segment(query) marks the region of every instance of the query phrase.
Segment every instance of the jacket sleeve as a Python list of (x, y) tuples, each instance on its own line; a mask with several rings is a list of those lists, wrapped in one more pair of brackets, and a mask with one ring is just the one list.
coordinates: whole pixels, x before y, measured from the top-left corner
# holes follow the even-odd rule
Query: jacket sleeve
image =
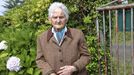
[(74, 65), (76, 67), (78, 71), (80, 71), (84, 68), (85, 68), (87, 64), (88, 64), (90, 60), (90, 56), (88, 50), (85, 38), (83, 32), (81, 30), (80, 35), (81, 33), (80, 38), (80, 40), (78, 45), (80, 53), (80, 57), (77, 61), (73, 63), (73, 67)]
[(37, 50), (36, 63), (38, 68), (41, 69), (42, 73), (42, 75), (48, 75), (52, 73), (54, 73), (54, 72), (49, 64), (45, 61), (45, 56), (44, 58), (42, 49), (39, 37), (37, 40)]

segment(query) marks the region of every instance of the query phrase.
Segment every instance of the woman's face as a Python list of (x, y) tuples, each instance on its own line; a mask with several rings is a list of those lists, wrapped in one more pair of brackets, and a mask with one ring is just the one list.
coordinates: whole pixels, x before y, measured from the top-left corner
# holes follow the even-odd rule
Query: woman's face
[(67, 20), (62, 10), (63, 9), (58, 8), (56, 9), (55, 9), (52, 15), (52, 17), (49, 17), (49, 19), (52, 25), (56, 31), (60, 31), (63, 27), (64, 28), (67, 21)]

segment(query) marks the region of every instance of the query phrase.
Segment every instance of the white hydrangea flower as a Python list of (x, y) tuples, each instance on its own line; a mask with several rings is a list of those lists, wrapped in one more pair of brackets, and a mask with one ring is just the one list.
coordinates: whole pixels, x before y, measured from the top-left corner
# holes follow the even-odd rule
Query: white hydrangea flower
[(20, 69), (21, 68), (20, 63), (20, 59), (17, 57), (13, 56), (9, 58), (6, 65), (7, 69), (11, 70), (9, 71), (14, 71), (18, 72)]
[(4, 50), (2, 49), (6, 50), (8, 46), (5, 44), (8, 43), (4, 40), (0, 42), (0, 50)]

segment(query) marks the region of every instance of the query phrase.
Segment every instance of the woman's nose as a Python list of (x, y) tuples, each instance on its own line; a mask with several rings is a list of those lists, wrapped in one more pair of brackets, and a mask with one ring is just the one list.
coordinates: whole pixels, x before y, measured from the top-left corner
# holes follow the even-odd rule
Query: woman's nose
[(59, 24), (60, 20), (58, 17), (56, 20)]

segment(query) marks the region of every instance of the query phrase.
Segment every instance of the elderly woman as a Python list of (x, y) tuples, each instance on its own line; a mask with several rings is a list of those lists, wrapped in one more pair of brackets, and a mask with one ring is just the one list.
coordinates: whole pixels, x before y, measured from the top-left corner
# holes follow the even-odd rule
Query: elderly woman
[(90, 59), (86, 44), (84, 37), (84, 34), (80, 30), (72, 28), (68, 28), (66, 24), (68, 20), (69, 16), (68, 14), (69, 12), (66, 6), (63, 4), (59, 2), (55, 2), (53, 3), (52, 3), (48, 10), (49, 20), (51, 22), (52, 26), (50, 29), (44, 32), (38, 37), (37, 42), (37, 53), (36, 60), (37, 66), (41, 69), (42, 73), (42, 75), (88, 75), (85, 66), (89, 63), (89, 59)]

